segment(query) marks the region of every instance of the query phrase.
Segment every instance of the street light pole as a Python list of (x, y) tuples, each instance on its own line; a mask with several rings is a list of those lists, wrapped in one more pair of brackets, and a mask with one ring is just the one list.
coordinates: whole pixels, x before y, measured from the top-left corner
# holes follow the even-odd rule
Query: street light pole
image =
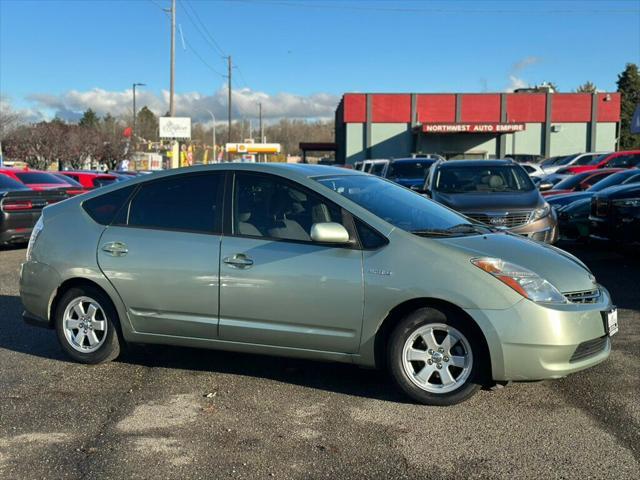
[(213, 150), (214, 162), (217, 162), (216, 149), (216, 120), (214, 114), (209, 110), (205, 110), (208, 112), (212, 119), (213, 123), (213, 131), (212, 136), (213, 146)]
[(137, 112), (136, 109), (136, 87), (139, 86), (146, 86), (146, 84), (142, 83), (133, 83), (133, 116), (132, 133), (132, 137), (134, 145), (135, 146), (136, 123)]

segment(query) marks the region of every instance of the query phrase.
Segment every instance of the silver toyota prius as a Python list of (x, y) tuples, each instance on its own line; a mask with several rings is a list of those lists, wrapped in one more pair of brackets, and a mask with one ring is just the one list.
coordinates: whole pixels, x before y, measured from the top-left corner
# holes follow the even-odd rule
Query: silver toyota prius
[(107, 187), (45, 208), (31, 236), (19, 283), (26, 322), (54, 329), (65, 352), (79, 362), (94, 364), (115, 359), (127, 343), (157, 343), (347, 362), (367, 367), (387, 367), (396, 384), (416, 402), (446, 406), (468, 399), (481, 385), (562, 377), (605, 361), (611, 350), (610, 336), (617, 331), (617, 315), (609, 295), (580, 260), (559, 249), (479, 224), (404, 187), (365, 173), (324, 166), (269, 164), (220, 164), (162, 172)]

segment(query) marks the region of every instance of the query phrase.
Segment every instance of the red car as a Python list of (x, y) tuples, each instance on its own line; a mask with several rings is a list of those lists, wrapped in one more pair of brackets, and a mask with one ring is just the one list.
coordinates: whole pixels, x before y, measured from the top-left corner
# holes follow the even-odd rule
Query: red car
[(604, 154), (595, 158), (586, 165), (576, 165), (563, 168), (558, 170), (556, 173), (561, 174), (574, 174), (602, 168), (630, 168), (640, 166), (640, 150), (632, 150), (630, 151), (623, 151)]
[(67, 194), (72, 195), (83, 193), (84, 190), (75, 186), (70, 182), (65, 181), (54, 174), (50, 172), (29, 169), (11, 168), (0, 168), (0, 175), (5, 175), (25, 185), (32, 190), (37, 191), (56, 189), (64, 189)]
[(96, 172), (86, 171), (61, 171), (59, 173), (68, 177), (80, 183), (85, 189), (92, 189), (110, 184), (118, 181), (118, 177), (114, 175)]
[(566, 178), (555, 185), (552, 189), (542, 192), (541, 193), (543, 197), (547, 197), (555, 195), (588, 190), (591, 186), (610, 175), (624, 169), (618, 168), (605, 169), (601, 169), (579, 173)]

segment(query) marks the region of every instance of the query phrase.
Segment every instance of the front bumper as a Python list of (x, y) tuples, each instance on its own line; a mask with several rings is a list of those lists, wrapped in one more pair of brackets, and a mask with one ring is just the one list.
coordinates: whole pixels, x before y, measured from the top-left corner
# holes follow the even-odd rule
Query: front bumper
[[(601, 293), (598, 303), (584, 304), (542, 305), (524, 299), (509, 309), (501, 310), (482, 310), (470, 309), (466, 312), (474, 318), (483, 331), (487, 340), (491, 356), (492, 373), (494, 381), (527, 381), (560, 378), (601, 363), (610, 355), (611, 341), (606, 335), (603, 313), (612, 309), (611, 299), (605, 288), (599, 286)], [(596, 344), (597, 348), (590, 350), (587, 356), (579, 355), (586, 347)]]
[(549, 215), (536, 221), (528, 223), (524, 225), (510, 229), (511, 232), (517, 234), (522, 235), (534, 240), (546, 243), (553, 244), (557, 242), (559, 233), (557, 217), (555, 211), (552, 209)]

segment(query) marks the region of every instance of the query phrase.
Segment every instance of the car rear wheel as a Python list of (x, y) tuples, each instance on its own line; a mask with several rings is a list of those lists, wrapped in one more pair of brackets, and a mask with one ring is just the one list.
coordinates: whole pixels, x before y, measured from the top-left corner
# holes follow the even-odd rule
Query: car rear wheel
[(434, 308), (420, 308), (410, 314), (396, 326), (389, 339), (388, 351), (388, 363), (393, 378), (400, 388), (415, 401), (431, 405), (451, 405), (464, 401), (473, 395), (480, 387), (481, 358), (479, 344), (472, 332), (455, 313)]
[(121, 343), (118, 333), (119, 324), (116, 311), (112, 303), (106, 294), (94, 287), (84, 286), (68, 289), (57, 304), (55, 315), (55, 322), (58, 338), (63, 349), (70, 357), (81, 363), (94, 364), (110, 361), (118, 357), (121, 349)]

